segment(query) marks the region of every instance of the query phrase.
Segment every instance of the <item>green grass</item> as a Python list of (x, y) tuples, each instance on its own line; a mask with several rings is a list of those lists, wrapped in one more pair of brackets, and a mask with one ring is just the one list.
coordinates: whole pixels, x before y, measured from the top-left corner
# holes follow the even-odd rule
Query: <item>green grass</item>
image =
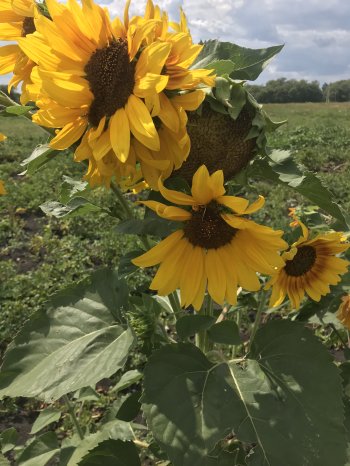
[[(336, 200), (349, 212), (350, 208), (350, 192), (348, 188), (348, 182), (350, 174), (350, 103), (309, 103), (307, 104), (271, 104), (263, 106), (274, 121), (288, 120), (286, 124), (281, 127), (274, 133), (269, 135), (269, 147), (277, 149), (291, 150), (297, 162), (305, 166), (309, 170), (317, 174), (333, 194)], [(265, 183), (260, 183), (255, 187), (267, 198), (266, 207), (267, 215), (265, 219), (274, 227), (285, 228), (288, 224), (288, 208), (303, 204), (307, 205), (308, 201), (296, 194), (292, 190), (279, 186), (272, 187)]]
[[(44, 216), (38, 205), (49, 200), (57, 200), (63, 175), (81, 179), (84, 169), (83, 165), (74, 163), (71, 156), (61, 154), (41, 171), (29, 177), (17, 175), (24, 170), (19, 163), (29, 155), (35, 146), (47, 140), (47, 134), (24, 119), (0, 119), (0, 131), (8, 135), (8, 140), (0, 146), (0, 178), (5, 181), (8, 195), (0, 197), (0, 339), (5, 347), (31, 313), (41, 308), (49, 295), (71, 283), (88, 275), (92, 270), (105, 265), (116, 266), (121, 255), (132, 248), (136, 239), (119, 235), (115, 231), (117, 220), (105, 214), (95, 214), (60, 221)], [(274, 121), (288, 119), (288, 123), (269, 137), (269, 145), (275, 148), (293, 150), (297, 160), (311, 170), (318, 173), (342, 205), (348, 210), (350, 206), (350, 193), (348, 187), (350, 171), (350, 104), (277, 104), (264, 106)], [(275, 227), (284, 228), (289, 224), (288, 208), (306, 202), (290, 190), (280, 186), (272, 187), (266, 183), (259, 183), (252, 187), (267, 198), (266, 208), (258, 218)], [(116, 201), (112, 194), (98, 188), (91, 195), (97, 203), (109, 208), (115, 207)]]

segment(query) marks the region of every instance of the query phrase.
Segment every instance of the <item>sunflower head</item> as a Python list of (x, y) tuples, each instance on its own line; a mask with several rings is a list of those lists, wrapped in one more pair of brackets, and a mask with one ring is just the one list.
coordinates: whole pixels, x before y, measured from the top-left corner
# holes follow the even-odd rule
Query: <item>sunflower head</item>
[[(341, 281), (340, 275), (344, 274), (347, 270), (349, 262), (337, 256), (347, 250), (350, 245), (344, 241), (347, 240), (342, 233), (332, 232), (317, 235), (309, 239), (309, 229), (300, 221), (295, 216), (291, 226), (300, 226), (302, 233), (300, 237), (282, 256), (284, 263), (283, 267), (276, 269), (271, 279), (266, 286), (267, 289), (272, 287), (272, 292), (270, 302), (270, 306), (279, 306), (282, 302), (287, 294), (294, 309), (298, 309), (306, 293), (313, 301), (318, 301), (330, 292), (330, 285), (335, 285)], [(294, 216), (293, 211), (290, 215)]]
[(197, 169), (204, 163), (211, 174), (219, 169), (223, 170), (225, 180), (229, 180), (246, 167), (256, 154), (266, 154), (266, 132), (274, 130), (284, 122), (273, 123), (253, 97), (246, 89), (243, 83), (233, 83), (222, 77), (218, 77), (215, 82), (215, 87), (206, 93), (206, 98), (201, 107), (196, 111), (189, 113), (187, 127), (191, 142), (191, 149), (189, 155), (177, 173), (189, 182)]
[(342, 302), (337, 312), (337, 317), (339, 320), (344, 326), (345, 327), (350, 330), (350, 294), (347, 295), (342, 297)]
[(195, 309), (201, 308), (206, 290), (218, 304), (225, 302), (236, 304), (238, 285), (253, 292), (261, 287), (256, 273), (271, 274), (275, 268), (284, 264), (278, 252), (288, 246), (281, 238), (283, 232), (259, 225), (244, 216), (254, 213), (264, 205), (264, 198), (260, 196), (258, 200), (250, 205), (248, 200), (238, 197), (225, 195), (223, 170), (219, 170), (210, 175), (206, 166), (201, 166), (195, 173), (192, 181), (191, 194), (184, 193), (166, 188), (159, 179), (159, 190), (163, 197), (174, 205), (167, 205), (153, 200), (140, 202), (156, 212), (160, 217), (182, 223), (181, 227), (152, 249), (133, 261), (137, 266), (146, 267), (161, 264), (150, 287), (165, 296), (179, 287), (183, 306), (193, 305)]

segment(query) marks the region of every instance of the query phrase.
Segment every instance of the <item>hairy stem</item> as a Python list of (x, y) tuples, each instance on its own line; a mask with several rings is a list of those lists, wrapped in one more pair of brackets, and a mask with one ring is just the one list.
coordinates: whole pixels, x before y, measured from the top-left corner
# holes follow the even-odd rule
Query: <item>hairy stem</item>
[(67, 395), (64, 395), (63, 398), (65, 402), (69, 413), (71, 417), (73, 423), (75, 427), (80, 439), (83, 440), (84, 438), (84, 434), (76, 416), (74, 409), (74, 408)]
[(264, 310), (267, 297), (267, 293), (263, 291), (263, 292), (260, 293), (261, 295), (259, 304), (255, 318), (254, 324), (252, 330), (250, 337), (249, 346), (249, 350), (250, 350), (252, 342), (253, 342), (255, 335), (260, 325), (263, 311)]

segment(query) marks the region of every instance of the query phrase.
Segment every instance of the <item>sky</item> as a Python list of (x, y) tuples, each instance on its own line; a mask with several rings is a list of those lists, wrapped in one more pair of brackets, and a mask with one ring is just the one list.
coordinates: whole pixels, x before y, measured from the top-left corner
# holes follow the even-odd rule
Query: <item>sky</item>
[[(318, 80), (321, 85), (325, 82), (331, 82), (343, 79), (350, 79), (350, 0), (175, 0), (158, 0), (157, 4), (168, 12), (171, 19), (175, 20), (179, 19), (179, 7), (183, 8), (186, 14), (194, 41), (213, 39), (235, 43), (244, 47), (261, 48), (285, 43), (284, 48), (262, 73), (255, 83), (262, 84), (269, 80), (283, 77), (294, 79)], [(100, 4), (108, 7), (112, 16), (122, 16), (125, 0), (99, 0)], [(147, 0), (133, 0), (131, 6), (131, 14), (142, 14)], [(6, 82), (8, 77), (0, 77), (0, 82)]]

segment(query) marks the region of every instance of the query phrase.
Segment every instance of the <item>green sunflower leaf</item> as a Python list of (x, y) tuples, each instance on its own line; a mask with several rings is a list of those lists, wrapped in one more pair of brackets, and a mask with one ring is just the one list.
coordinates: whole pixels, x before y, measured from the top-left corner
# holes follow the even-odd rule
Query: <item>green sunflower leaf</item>
[(216, 319), (214, 317), (196, 314), (192, 315), (188, 315), (184, 316), (177, 320), (176, 327), (177, 333), (182, 340), (185, 340), (190, 337), (201, 331), (206, 330), (214, 324)]
[(57, 218), (81, 216), (86, 214), (90, 212), (101, 212), (103, 209), (99, 206), (82, 197), (73, 197), (66, 205), (56, 201), (50, 201), (43, 203), (45, 204), (40, 205), (40, 209), (48, 216), (52, 216)]
[(242, 343), (239, 333), (239, 329), (237, 325), (234, 321), (230, 320), (225, 320), (215, 324), (209, 328), (208, 332), (208, 336), (213, 342), (221, 344), (232, 345), (237, 345)]
[(30, 111), (34, 109), (34, 108), (35, 107), (31, 106), (14, 105), (12, 106), (6, 107), (5, 110), (1, 111), (0, 113), (1, 117), (22, 116), (26, 114)]
[(27, 158), (21, 162), (21, 166), (26, 167), (26, 170), (20, 174), (22, 175), (26, 174), (30, 175), (35, 173), (38, 171), (58, 154), (58, 151), (52, 149), (48, 144), (43, 144), (45, 145), (40, 145), (34, 149), (31, 155)]
[(310, 331), (301, 324), (285, 320), (270, 322), (257, 332), (248, 358), (241, 366), (229, 361), (212, 364), (195, 345), (182, 343), (165, 346), (153, 354), (145, 368), (144, 389), (144, 409), (148, 424), (156, 440), (175, 466), (207, 466), (215, 464), (215, 445), (232, 433), (251, 450), (246, 460), (249, 466), (292, 466), (306, 464), (310, 466), (326, 466), (345, 463), (346, 445), (346, 435), (343, 423), (344, 413), (340, 375), (327, 350)]
[(254, 49), (246, 48), (227, 42), (221, 42), (217, 40), (210, 40), (205, 42), (204, 46), (195, 63), (194, 68), (203, 68), (214, 69), (219, 76), (228, 74), (232, 79), (241, 80), (255, 80), (275, 55), (279, 53), (284, 45), (275, 46), (262, 49)]
[(105, 466), (142, 466), (139, 458), (137, 449), (132, 441), (125, 442), (118, 440), (111, 439), (103, 442), (91, 451), (79, 464), (79, 466), (94, 466), (103, 464)]
[(55, 400), (66, 394), (87, 386), (93, 386), (103, 378), (111, 376), (123, 367), (134, 342), (133, 331), (123, 323), (122, 311), (128, 307), (127, 295), (120, 295), (121, 282), (113, 271), (103, 270), (96, 272), (88, 279), (59, 293), (51, 299), (46, 310), (37, 312), (25, 326), (7, 350), (0, 375), (0, 397), (7, 396), (38, 397), (46, 401)]
[(47, 432), (38, 437), (25, 448), (18, 457), (16, 463), (20, 466), (44, 466), (60, 451), (56, 434), (53, 432)]
[(40, 412), (33, 425), (32, 426), (30, 433), (32, 434), (36, 434), (37, 433), (45, 427), (49, 425), (54, 422), (56, 422), (60, 419), (61, 415), (61, 411), (52, 407), (48, 407)]
[(248, 177), (256, 178), (260, 178), (264, 180), (276, 182), (285, 185), (294, 190), (308, 199), (340, 222), (342, 228), (346, 229), (350, 228), (350, 217), (344, 213), (340, 206), (335, 202), (332, 194), (316, 175), (304, 169), (294, 162), (290, 151), (275, 150), (265, 158), (255, 159), (247, 171)]
[(119, 420), (113, 420), (101, 426), (98, 432), (86, 436), (79, 444), (69, 459), (67, 466), (75, 466), (79, 464), (101, 464), (99, 463), (90, 463), (87, 461), (89, 457), (89, 452), (93, 451), (100, 444), (109, 439), (119, 440), (120, 444), (131, 440), (135, 437), (133, 431), (129, 423)]

